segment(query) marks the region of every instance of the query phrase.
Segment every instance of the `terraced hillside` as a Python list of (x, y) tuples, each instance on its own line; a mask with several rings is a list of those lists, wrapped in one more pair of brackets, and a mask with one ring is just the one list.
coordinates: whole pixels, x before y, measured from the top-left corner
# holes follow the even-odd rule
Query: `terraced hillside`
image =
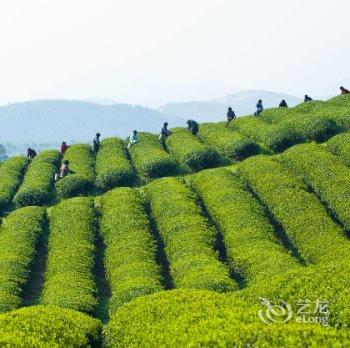
[[(154, 134), (140, 133), (141, 142), (128, 150), (123, 140), (115, 138), (105, 139), (95, 155), (87, 144), (70, 146), (63, 159), (56, 150), (43, 152), (31, 162), (21, 157), (11, 158), (0, 167), (0, 208), (3, 216), (0, 232), (0, 346), (50, 346), (165, 347), (192, 346), (297, 347), (350, 346), (350, 240), (350, 97), (342, 96), (323, 102), (309, 102), (290, 109), (268, 109), (259, 118), (244, 117), (229, 123), (201, 125), (199, 135), (195, 138), (183, 129), (174, 129), (164, 149)], [(61, 160), (69, 159), (73, 173), (55, 183), (53, 178)]]

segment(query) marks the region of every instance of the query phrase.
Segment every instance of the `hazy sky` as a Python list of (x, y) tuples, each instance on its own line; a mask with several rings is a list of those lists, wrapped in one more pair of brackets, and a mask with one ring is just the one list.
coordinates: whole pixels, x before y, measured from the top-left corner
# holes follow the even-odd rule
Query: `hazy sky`
[(264, 89), (291, 93), (300, 96), (307, 93), (311, 95), (336, 94), (341, 83), (350, 86), (350, 25), (349, 20), (350, 0), (128, 0), (0, 0), (0, 104), (4, 103), (41, 98), (95, 99), (100, 98), (110, 98), (118, 102), (137, 103), (153, 106), (172, 101), (213, 98), (247, 89)]

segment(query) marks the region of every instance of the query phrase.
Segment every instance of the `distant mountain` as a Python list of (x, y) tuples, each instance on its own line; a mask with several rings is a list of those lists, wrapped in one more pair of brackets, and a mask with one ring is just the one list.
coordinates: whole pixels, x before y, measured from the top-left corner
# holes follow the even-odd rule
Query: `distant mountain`
[(94, 99), (88, 99), (85, 101), (97, 104), (105, 105), (109, 105), (118, 104), (115, 100), (107, 98), (98, 98)]
[(172, 126), (178, 126), (182, 124), (184, 120), (176, 116), (165, 117), (161, 112), (140, 106), (135, 106), (124, 104), (103, 105), (85, 101), (55, 100), (38, 100), (27, 102), (10, 104), (6, 106), (0, 107), (0, 143), (14, 143), (18, 144), (31, 143), (53, 143), (65, 140), (71, 142), (92, 140), (97, 131), (101, 133), (103, 137), (114, 136), (127, 137), (133, 129), (154, 132), (158, 132), (166, 119), (170, 122)]
[(258, 100), (262, 99), (265, 108), (278, 106), (278, 105), (282, 99), (286, 99), (288, 106), (294, 106), (298, 104), (302, 101), (301, 99), (287, 94), (266, 91), (260, 90), (262, 91), (246, 91), (237, 93), (213, 100), (205, 101), (197, 101), (174, 103), (167, 104), (159, 108), (159, 111), (170, 117), (171, 116), (175, 116), (185, 118), (191, 117), (200, 121), (214, 122), (221, 120), (226, 117), (227, 107), (232, 106), (237, 115), (244, 115), (251, 114), (255, 111), (255, 106)]
[(232, 105), (237, 115), (251, 114), (254, 110), (255, 104), (259, 98), (263, 99), (265, 107), (277, 106), (281, 99), (286, 99), (290, 106), (298, 104), (300, 99), (285, 94), (262, 91), (248, 91), (234, 94), (214, 100), (173, 103), (168, 104), (156, 110), (138, 105), (116, 104), (112, 100), (100, 99), (95, 102), (71, 100), (38, 100), (20, 103), (15, 103), (0, 107), (0, 143), (5, 144), (9, 154), (18, 153), (23, 153), (28, 146), (33, 146), (37, 149), (43, 149), (57, 145), (64, 140), (70, 143), (91, 141), (97, 131), (101, 133), (102, 137), (117, 136), (125, 138), (130, 134), (133, 129), (158, 133), (164, 121), (168, 121), (170, 127), (183, 126), (186, 119), (192, 117), (201, 122), (219, 121), (225, 119), (227, 107)]

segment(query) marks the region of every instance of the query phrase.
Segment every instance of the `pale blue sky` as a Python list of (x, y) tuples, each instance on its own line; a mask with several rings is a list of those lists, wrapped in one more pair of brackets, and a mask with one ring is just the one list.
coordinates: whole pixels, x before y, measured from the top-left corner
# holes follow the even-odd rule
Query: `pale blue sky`
[(83, 99), (110, 98), (119, 102), (136, 103), (155, 106), (171, 101), (214, 98), (240, 90), (253, 89), (264, 89), (285, 92), (300, 96), (306, 93), (313, 95), (336, 94), (340, 84), (350, 85), (349, 0), (264, 0), (44, 0), (0, 0), (0, 104), (39, 98), (58, 98)]

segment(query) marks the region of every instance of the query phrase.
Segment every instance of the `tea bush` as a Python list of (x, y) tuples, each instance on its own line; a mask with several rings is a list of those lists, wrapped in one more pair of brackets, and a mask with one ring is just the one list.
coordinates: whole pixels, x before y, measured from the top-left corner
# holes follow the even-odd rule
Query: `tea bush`
[(85, 144), (77, 144), (69, 147), (64, 154), (63, 161), (68, 160), (70, 169), (73, 173), (59, 180), (56, 184), (57, 195), (61, 198), (67, 198), (87, 194), (93, 187), (95, 179), (95, 173), (94, 168), (95, 164), (94, 155), (90, 146)]
[(95, 299), (96, 288), (93, 275), (94, 257), (95, 220), (93, 200), (89, 198), (79, 197), (66, 200), (51, 209), (49, 213), (50, 229), (50, 233), (48, 245), (48, 256), (42, 300), (42, 304), (49, 305), (55, 305), (90, 313), (96, 305), (96, 297)]
[(348, 330), (339, 330), (332, 328), (328, 328), (313, 324), (298, 324), (292, 320), (288, 324), (278, 323), (270, 326), (263, 323), (259, 320), (258, 312), (262, 307), (235, 297), (205, 291), (187, 290), (173, 290), (139, 298), (119, 309), (114, 315), (105, 330), (105, 346), (110, 347), (238, 347), (284, 347), (288, 348), (303, 347), (344, 347), (350, 345), (350, 334)]
[(282, 152), (290, 147), (303, 142), (307, 141), (303, 133), (297, 130), (293, 126), (279, 125), (277, 126), (272, 126), (272, 127), (267, 134), (267, 139), (266, 137), (265, 143), (267, 144), (268, 148), (277, 153)]
[(201, 198), (210, 215), (222, 232), (229, 261), (231, 268), (250, 285), (251, 283), (267, 277), (268, 278), (298, 266), (296, 260), (284, 250), (280, 240), (276, 237), (274, 229), (265, 216), (265, 212), (263, 208), (256, 200), (241, 181), (226, 169), (206, 170), (190, 177), (190, 181)]
[(347, 110), (349, 110), (350, 104), (350, 95), (340, 95), (327, 100), (324, 104), (324, 106), (328, 106), (339, 107), (347, 108)]
[(13, 157), (4, 162), (0, 167), (0, 212), (10, 203), (18, 188), (19, 187), (24, 174), (24, 172), (29, 162), (27, 158), (21, 157)]
[(230, 291), (236, 289), (237, 285), (230, 279), (228, 270), (225, 265), (218, 260), (218, 256), (214, 249), (215, 233), (213, 229), (209, 227), (196, 203), (196, 198), (189, 188), (179, 180), (175, 178), (166, 178), (149, 184), (145, 189), (151, 204), (152, 213), (155, 218), (158, 228), (165, 245), (165, 252), (169, 261), (170, 270), (175, 287), (186, 288), (207, 289), (221, 292)]
[(164, 150), (157, 135), (147, 133), (138, 133), (140, 142), (133, 145), (130, 149), (130, 151), (135, 167), (140, 174), (148, 178), (156, 178), (174, 175), (179, 172), (179, 165), (177, 161)]
[(127, 188), (118, 188), (104, 195), (101, 200), (101, 211), (102, 215), (100, 225), (102, 234), (106, 245), (105, 258), (105, 265), (107, 273), (107, 277), (111, 288), (111, 298), (109, 302), (110, 312), (112, 313), (120, 306), (136, 297), (156, 292), (163, 289), (161, 282), (160, 270), (156, 262), (156, 246), (151, 234), (150, 226), (147, 214), (145, 210), (144, 203), (140, 195), (135, 189)]
[(258, 143), (262, 144), (271, 151), (276, 152), (281, 152), (290, 147), (294, 145), (305, 141), (304, 137), (292, 128), (286, 127), (281, 127), (278, 125), (272, 125), (265, 123), (260, 119), (256, 117), (243, 117), (245, 118), (240, 118), (229, 124), (230, 129), (237, 130), (246, 136), (252, 139)]
[(269, 124), (277, 124), (291, 117), (301, 115), (301, 111), (296, 111), (297, 107), (295, 108), (281, 108), (278, 107), (274, 108), (270, 108), (263, 111), (259, 116), (260, 120)]
[(17, 308), (21, 303), (21, 291), (23, 287), (29, 279), (30, 267), (34, 260), (36, 243), (43, 231), (44, 215), (44, 209), (39, 207), (28, 207), (19, 209), (12, 213), (3, 220), (0, 230), (0, 312), (6, 311)]
[(344, 242), (343, 232), (339, 226), (335, 224), (329, 216), (324, 208), (313, 194), (309, 193), (306, 186), (279, 163), (270, 158), (263, 156), (256, 156), (238, 164), (238, 170), (239, 172), (259, 198), (267, 207), (283, 228), (292, 243), (297, 247), (302, 258), (309, 264), (327, 260), (331, 257), (335, 257), (333, 250), (337, 250), (336, 257), (340, 259), (349, 252)]
[(17, 310), (0, 315), (0, 346), (11, 347), (95, 347), (100, 345), (102, 326), (99, 320), (94, 319), (85, 314), (80, 313), (72, 310), (50, 306), (34, 306)]
[[(272, 278), (266, 278), (254, 286), (244, 289), (241, 294), (241, 297), (251, 303), (254, 303), (258, 297), (273, 299), (281, 299), (287, 302), (294, 307), (296, 313), (298, 300), (305, 302), (310, 301), (310, 305), (305, 311), (315, 312), (316, 306), (316, 300), (324, 301), (328, 304), (329, 318), (329, 325), (338, 328), (345, 328), (349, 331), (350, 323), (350, 311), (348, 299), (350, 298), (350, 282), (349, 257), (339, 260), (333, 262), (331, 256), (326, 262), (318, 265), (314, 265), (300, 269), (293, 269), (285, 273)], [(316, 311), (316, 315), (321, 314)]]
[(340, 156), (341, 160), (343, 160), (346, 165), (350, 166), (350, 133), (345, 133), (336, 136), (329, 140), (327, 144), (327, 148), (334, 154), (338, 156)]
[(323, 142), (327, 140), (331, 137), (345, 130), (341, 125), (340, 125), (333, 119), (329, 117), (325, 116), (320, 116), (316, 117), (312, 115), (305, 115), (302, 117), (292, 117), (285, 120), (281, 121), (279, 125), (281, 129), (292, 130), (297, 134), (298, 134), (307, 141), (315, 141), (319, 143)]
[(289, 169), (297, 175), (309, 185), (320, 199), (326, 204), (329, 209), (341, 222), (347, 230), (350, 230), (350, 172), (349, 168), (334, 156), (321, 147), (314, 144), (302, 144), (286, 151), (280, 158), (283, 164), (287, 165)]
[(168, 137), (166, 142), (170, 152), (178, 159), (181, 164), (186, 166), (193, 171), (198, 171), (204, 169), (218, 166), (221, 162), (220, 156), (216, 150), (212, 148), (202, 144), (197, 138), (188, 132), (184, 129), (173, 129), (172, 131), (173, 133)]
[(324, 101), (318, 100), (314, 100), (312, 101), (301, 103), (298, 105), (294, 107), (294, 110), (301, 114), (302, 113), (307, 114), (305, 113), (309, 113), (315, 110), (315, 109), (324, 107), (325, 103)]
[(49, 204), (54, 198), (54, 178), (57, 171), (60, 158), (60, 152), (53, 150), (48, 151), (44, 151), (34, 158), (29, 166), (24, 178), (23, 182), (14, 198), (15, 204), (19, 207), (34, 205), (40, 205), (38, 206)]
[(96, 158), (96, 181), (95, 183), (98, 189), (104, 192), (119, 186), (131, 186), (134, 180), (134, 173), (133, 168), (127, 156), (125, 145), (121, 139), (115, 138), (108, 138), (103, 140)]
[(260, 148), (258, 144), (254, 141), (246, 137), (238, 132), (233, 132), (228, 129), (224, 124), (203, 124), (200, 128), (199, 136), (202, 141), (206, 144), (213, 147), (221, 156), (229, 160), (234, 161), (238, 161), (257, 154), (260, 152)]

